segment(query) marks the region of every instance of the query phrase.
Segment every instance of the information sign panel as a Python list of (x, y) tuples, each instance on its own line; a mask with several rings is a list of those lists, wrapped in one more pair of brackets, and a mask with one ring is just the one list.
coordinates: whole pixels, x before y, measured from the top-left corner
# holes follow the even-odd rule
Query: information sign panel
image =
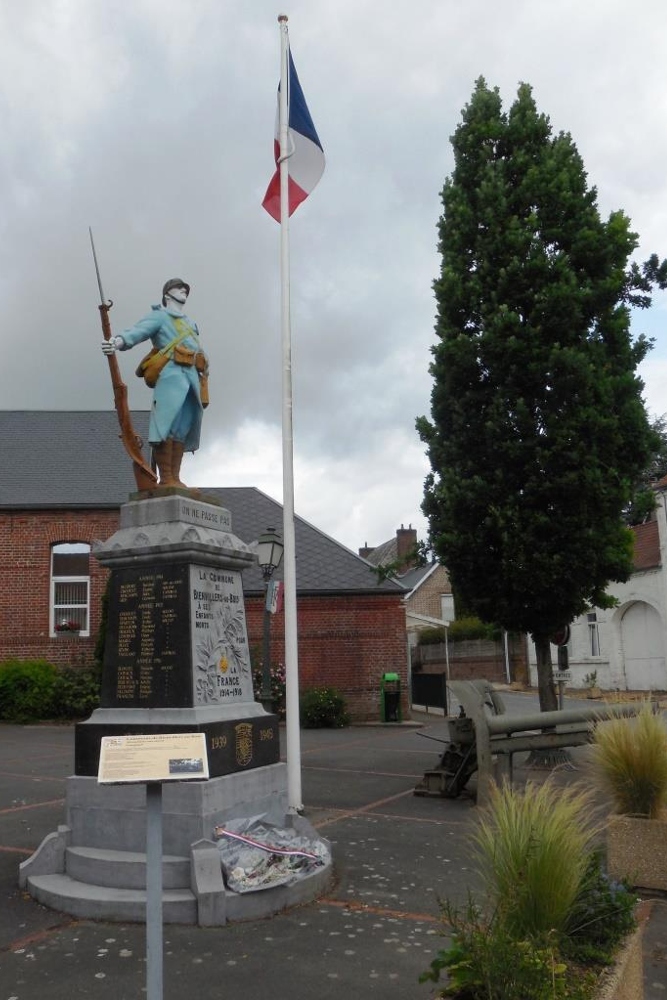
[(101, 741), (98, 780), (99, 784), (126, 783), (143, 783), (207, 779), (209, 775), (205, 733), (200, 733), (104, 736)]

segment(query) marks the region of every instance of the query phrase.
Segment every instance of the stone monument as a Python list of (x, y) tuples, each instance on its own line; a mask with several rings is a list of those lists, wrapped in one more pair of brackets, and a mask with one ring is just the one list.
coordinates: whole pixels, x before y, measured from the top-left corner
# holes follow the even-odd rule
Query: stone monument
[(94, 548), (95, 557), (111, 571), (101, 705), (87, 721), (76, 726), (76, 775), (97, 775), (100, 738), (105, 735), (156, 732), (197, 731), (206, 733), (210, 775), (215, 777), (279, 762), (277, 717), (267, 714), (254, 699), (246, 626), (241, 571), (255, 560), (247, 546), (232, 534), (230, 513), (220, 506), (181, 495), (135, 501), (121, 508), (120, 529), (106, 542)]
[(241, 895), (225, 890), (217, 848), (212, 839), (215, 826), (231, 819), (264, 815), (269, 822), (295, 827), (296, 832), (316, 836), (307, 821), (287, 815), (286, 765), (280, 762), (278, 720), (254, 700), (241, 574), (255, 559), (247, 545), (232, 534), (231, 515), (212, 498), (192, 497), (186, 489), (160, 487), (134, 495), (121, 509), (119, 531), (94, 547), (94, 555), (111, 573), (101, 704), (88, 720), (77, 725), (75, 736), (75, 773), (67, 782), (65, 824), (48, 836), (34, 855), (21, 865), (20, 882), (40, 902), (80, 917), (117, 920), (144, 920), (145, 908), (145, 786), (97, 784), (100, 743), (102, 736), (202, 732), (206, 737), (210, 777), (207, 781), (166, 783), (163, 790), (164, 920), (217, 926), (233, 919), (263, 916), (317, 895), (330, 877), (329, 865), (291, 885)]

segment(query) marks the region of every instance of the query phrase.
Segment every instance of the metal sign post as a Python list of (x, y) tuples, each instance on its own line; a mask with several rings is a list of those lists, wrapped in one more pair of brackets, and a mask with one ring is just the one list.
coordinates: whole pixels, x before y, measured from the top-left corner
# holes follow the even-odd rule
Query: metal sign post
[(558, 706), (561, 711), (564, 706), (564, 687), (566, 682), (570, 682), (568, 647), (571, 634), (570, 624), (560, 627), (550, 639), (551, 643), (555, 644), (558, 648), (557, 653), (558, 661), (558, 670), (553, 672), (553, 679), (558, 685)]
[(558, 671), (554, 672), (554, 678), (558, 684), (558, 693), (559, 709), (563, 710), (564, 704), (564, 690), (565, 684), (571, 680), (571, 675), (569, 672), (569, 662), (568, 649), (567, 645), (560, 645), (558, 648)]
[(163, 929), (162, 894), (162, 784), (158, 782), (149, 782), (146, 786), (146, 912), (147, 1000), (163, 1000)]
[(120, 784), (141, 783), (146, 785), (146, 914), (147, 1000), (163, 1000), (163, 870), (162, 784), (168, 781), (205, 780), (209, 777), (206, 738), (203, 733), (182, 733), (178, 734), (142, 734), (101, 737), (98, 779), (99, 784)]

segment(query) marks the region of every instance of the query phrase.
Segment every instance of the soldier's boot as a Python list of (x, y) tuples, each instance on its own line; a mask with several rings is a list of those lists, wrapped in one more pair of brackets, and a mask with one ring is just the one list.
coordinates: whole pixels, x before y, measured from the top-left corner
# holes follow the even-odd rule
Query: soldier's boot
[(159, 475), (159, 485), (164, 486), (171, 486), (182, 485), (174, 478), (172, 469), (173, 453), (173, 440), (167, 440), (158, 443), (153, 446), (153, 452)]
[(197, 488), (189, 487), (180, 480), (180, 469), (184, 451), (184, 443), (174, 440), (172, 441), (171, 462), (171, 472), (173, 480), (173, 484), (189, 490), (192, 495), (199, 496), (200, 492)]

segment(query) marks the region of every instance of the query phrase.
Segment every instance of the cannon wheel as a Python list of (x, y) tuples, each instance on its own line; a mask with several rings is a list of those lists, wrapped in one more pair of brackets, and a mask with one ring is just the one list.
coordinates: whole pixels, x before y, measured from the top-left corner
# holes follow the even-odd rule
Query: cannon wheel
[(468, 781), (476, 769), (476, 762), (475, 743), (465, 747), (465, 751), (455, 744), (451, 744), (444, 752), (442, 756), (440, 766), (447, 776), (442, 795), (447, 798), (457, 798), (465, 787)]

